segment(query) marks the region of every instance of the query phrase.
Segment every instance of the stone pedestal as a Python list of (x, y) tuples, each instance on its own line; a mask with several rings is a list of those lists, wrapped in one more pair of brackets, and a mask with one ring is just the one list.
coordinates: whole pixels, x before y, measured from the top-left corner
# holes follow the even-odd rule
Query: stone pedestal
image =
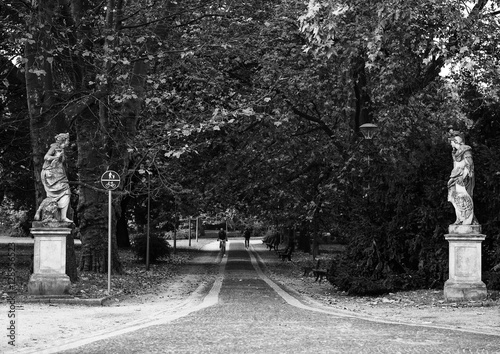
[(66, 237), (71, 233), (71, 229), (66, 227), (56, 227), (66, 225), (54, 225), (51, 227), (36, 227), (38, 223), (33, 223), (34, 228), (31, 228), (31, 233), (34, 237), (34, 257), (33, 272), (28, 283), (28, 291), (30, 295), (61, 295), (68, 294), (71, 284), (70, 279), (66, 274)]
[(481, 243), (485, 239), (485, 235), (481, 234), (481, 225), (449, 225), (449, 234), (444, 235), (449, 244), (449, 279), (445, 282), (444, 289), (444, 294), (445, 300), (450, 302), (485, 299), (487, 293), (486, 285), (481, 281)]

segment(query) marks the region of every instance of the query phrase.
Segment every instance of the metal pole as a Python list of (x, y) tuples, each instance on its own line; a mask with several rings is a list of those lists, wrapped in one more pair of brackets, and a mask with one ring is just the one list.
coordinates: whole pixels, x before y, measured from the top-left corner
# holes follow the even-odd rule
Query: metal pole
[(112, 224), (112, 192), (110, 189), (108, 192), (108, 295), (110, 295), (111, 285), (111, 254), (112, 254), (111, 250), (111, 246)]
[(174, 244), (173, 249), (173, 253), (176, 254), (176, 249), (177, 233), (177, 211), (174, 217), (174, 241), (173, 239)]
[(191, 237), (192, 239), (191, 234), (192, 236), (191, 230), (192, 232), (191, 223), (191, 217), (188, 217), (188, 230), (189, 230), (188, 232), (189, 246), (191, 246)]
[(150, 260), (149, 250), (150, 246), (150, 173), (148, 170), (148, 193), (147, 214), (147, 230), (146, 251), (146, 270), (149, 270)]
[(196, 220), (196, 242), (198, 242), (199, 225), (199, 217), (197, 217)]

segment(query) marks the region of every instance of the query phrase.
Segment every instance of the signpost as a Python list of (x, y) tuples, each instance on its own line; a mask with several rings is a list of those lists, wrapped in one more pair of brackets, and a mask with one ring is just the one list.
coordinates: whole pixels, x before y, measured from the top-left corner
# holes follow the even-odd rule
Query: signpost
[(119, 187), (120, 183), (120, 178), (119, 174), (112, 170), (108, 170), (102, 175), (101, 179), (101, 183), (104, 189), (108, 190), (108, 295), (110, 295), (111, 285), (111, 253), (112, 241), (111, 243), (112, 235), (112, 191)]
[(188, 237), (189, 247), (191, 247), (192, 225), (192, 220), (190, 216), (188, 218)]
[(196, 220), (196, 242), (198, 242), (199, 230), (199, 217), (197, 217)]

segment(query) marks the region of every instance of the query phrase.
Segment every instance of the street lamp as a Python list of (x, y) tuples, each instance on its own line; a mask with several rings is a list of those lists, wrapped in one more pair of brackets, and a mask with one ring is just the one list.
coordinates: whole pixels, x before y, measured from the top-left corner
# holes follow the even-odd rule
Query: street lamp
[(378, 127), (376, 124), (370, 123), (365, 123), (359, 127), (365, 139), (370, 140), (373, 138), (376, 133), (378, 129)]
[[(366, 141), (367, 140), (371, 140), (374, 136), (378, 130), (378, 126), (376, 124), (370, 123), (366, 123), (360, 126), (359, 127), (359, 128), (363, 135)], [(368, 165), (368, 169), (370, 169), (370, 162), (371, 158), (369, 152), (368, 153), (367, 159)], [(370, 183), (368, 183), (368, 186), (367, 188), (369, 191), (370, 187)], [(364, 195), (367, 197), (368, 195), (369, 194)]]

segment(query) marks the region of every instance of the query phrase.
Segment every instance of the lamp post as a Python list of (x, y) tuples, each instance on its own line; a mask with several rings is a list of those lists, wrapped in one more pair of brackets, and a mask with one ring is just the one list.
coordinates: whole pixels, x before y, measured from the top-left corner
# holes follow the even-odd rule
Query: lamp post
[[(378, 130), (378, 126), (376, 124), (370, 123), (366, 123), (364, 124), (359, 126), (359, 128), (364, 137), (365, 140), (370, 140), (374, 137)], [(370, 163), (371, 157), (370, 159), (369, 153), (367, 157), (368, 163), (368, 171), (370, 167)], [(368, 189), (370, 189), (370, 184), (368, 184)]]
[(190, 215), (188, 218), (188, 237), (189, 247), (191, 247), (192, 230), (191, 225), (192, 227), (192, 219)]
[(198, 242), (199, 230), (199, 217), (197, 217), (196, 220), (196, 242)]

